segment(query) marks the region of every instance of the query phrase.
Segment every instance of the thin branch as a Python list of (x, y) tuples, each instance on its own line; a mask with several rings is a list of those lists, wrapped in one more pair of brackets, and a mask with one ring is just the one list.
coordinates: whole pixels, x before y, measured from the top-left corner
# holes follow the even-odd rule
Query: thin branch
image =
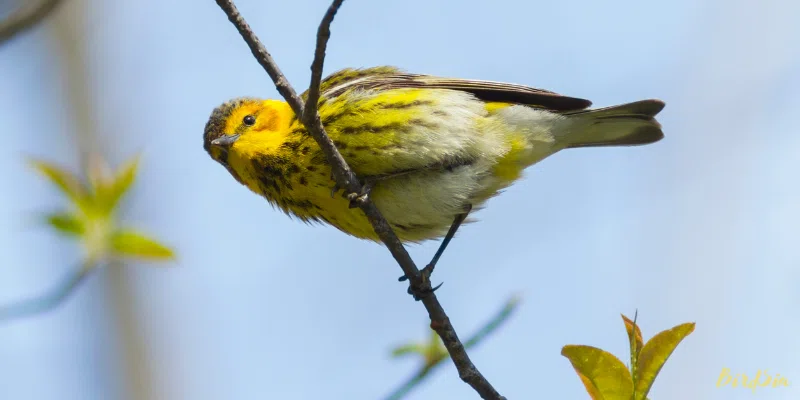
[[(297, 94), (281, 71), (277, 64), (238, 11), (232, 0), (216, 0), (216, 2), (226, 14), (250, 48), (252, 53), (258, 62), (265, 70), (273, 81), (278, 91), (284, 98), (298, 117), (302, 117), (304, 113), (304, 102)], [(334, 177), (339, 186), (348, 190), (353, 193), (359, 193), (361, 189), (357, 179), (335, 147), (333, 143), (324, 131), (318, 116), (315, 117), (317, 123), (309, 125), (305, 123), (310, 132), (317, 141), (331, 166)]]
[[(502, 309), (497, 313), (464, 343), (464, 347), (468, 349), (480, 343), (490, 334), (500, 327), (511, 315), (516, 309), (519, 304), (519, 298), (515, 295), (504, 304)], [(386, 400), (398, 400), (402, 398), (420, 383), (429, 376), (430, 372), (440, 365), (444, 357), (429, 361), (424, 365), (413, 375), (386, 398)]]
[(6, 321), (48, 311), (61, 304), (70, 295), (89, 274), (92, 269), (81, 267), (80, 270), (72, 272), (57, 286), (44, 295), (34, 298), (17, 302), (12, 304), (0, 307), (0, 321)]
[[(297, 116), (303, 117), (302, 121), (319, 145), (331, 167), (336, 184), (350, 193), (361, 193), (361, 187), (355, 175), (346, 163), (325, 131), (318, 114), (308, 115), (304, 112), (304, 103), (297, 95), (270, 55), (241, 15), (231, 0), (215, 0), (237, 29), (255, 57), (273, 80), (279, 93), (285, 98)], [(491, 385), (470, 360), (449, 319), (434, 293), (421, 299), (427, 310), (431, 321), (430, 325), (442, 339), (459, 373), (460, 378), (467, 383), (484, 399), (505, 399)], [(431, 291), (430, 282), (422, 278), (419, 270), (388, 223), (368, 197), (362, 197), (358, 204), (369, 220), (380, 239), (384, 243), (409, 279), (411, 287), (418, 292)], [(321, 77), (324, 53), (329, 33), (329, 26), (341, 1), (334, 0), (318, 31), (317, 47), (315, 53), (315, 69), (312, 73), (312, 82), (318, 82), (317, 76)], [(320, 88), (309, 88), (309, 95)], [(311, 107), (317, 107), (315, 101)]]
[(475, 333), (468, 340), (464, 342), (465, 348), (468, 349), (476, 345), (501, 326), (511, 315), (516, 309), (521, 299), (515, 295), (510, 298), (504, 305), (502, 309), (480, 329)]
[(399, 400), (405, 397), (409, 393), (428, 376), (433, 367), (428, 368), (422, 368), (387, 397), (386, 400)]
[(62, 0), (42, 0), (37, 4), (33, 4), (29, 1), (21, 1), (22, 5), (0, 22), (0, 43), (6, 42), (16, 35), (32, 27), (42, 20), (54, 10)]
[(327, 11), (318, 29), (316, 46), (314, 59), (311, 66), (311, 79), (306, 107), (303, 117), (304, 121), (310, 120), (317, 112), (324, 62), (326, 54), (327, 43), (330, 37), (330, 26), (337, 12), (344, 0), (334, 0)]

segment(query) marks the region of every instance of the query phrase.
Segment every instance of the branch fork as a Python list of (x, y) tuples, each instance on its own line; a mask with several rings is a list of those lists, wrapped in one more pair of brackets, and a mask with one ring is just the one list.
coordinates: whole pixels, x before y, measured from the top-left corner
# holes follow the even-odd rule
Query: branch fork
[(483, 399), (501, 400), (506, 398), (499, 394), (473, 364), (443, 308), (431, 288), (430, 282), (417, 267), (387, 221), (365, 193), (357, 177), (349, 167), (325, 131), (317, 111), (326, 48), (330, 33), (330, 25), (344, 0), (333, 0), (326, 12), (318, 28), (314, 60), (311, 66), (311, 80), (308, 92), (308, 102), (304, 103), (287, 80), (270, 54), (254, 33), (237, 9), (232, 0), (215, 0), (231, 21), (248, 45), (254, 57), (269, 75), (275, 84), (278, 91), (285, 99), (319, 145), (332, 169), (337, 187), (343, 188), (349, 196), (353, 196), (354, 204), (364, 212), (377, 234), (400, 266), (410, 282), (410, 292), (427, 293), (421, 300), (429, 314), (431, 326), (441, 338), (463, 381), (470, 385)]

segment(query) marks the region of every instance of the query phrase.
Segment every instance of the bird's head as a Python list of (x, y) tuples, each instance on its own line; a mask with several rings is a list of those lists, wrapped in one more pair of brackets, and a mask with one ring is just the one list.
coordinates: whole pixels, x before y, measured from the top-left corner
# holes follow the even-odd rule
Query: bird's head
[(294, 114), (287, 103), (275, 100), (265, 100), (243, 97), (226, 102), (214, 109), (205, 127), (204, 134), (204, 148), (212, 158), (224, 166), (241, 182), (235, 171), (233, 158), (250, 159), (260, 154), (268, 155), (276, 151), (285, 140), (289, 132), (289, 126)]

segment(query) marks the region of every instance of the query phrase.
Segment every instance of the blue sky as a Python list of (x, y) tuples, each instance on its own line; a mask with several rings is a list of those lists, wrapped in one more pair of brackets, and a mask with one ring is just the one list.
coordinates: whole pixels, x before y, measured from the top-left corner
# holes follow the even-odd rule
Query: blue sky
[[(796, 252), (800, 211), (796, 171), (800, 170), (800, 143), (794, 114), (800, 107), (799, 3), (783, 0), (677, 1), (663, 2), (566, 0), (559, 2), (513, 1), (347, 1), (334, 22), (325, 73), (343, 68), (391, 64), (413, 72), (521, 83), (593, 100), (597, 107), (646, 98), (662, 98), (668, 105), (659, 117), (667, 137), (656, 145), (637, 148), (568, 150), (530, 168), (524, 178), (477, 215), (481, 222), (463, 228), (440, 263), (434, 278), (445, 283), (438, 296), (462, 337), (479, 327), (514, 292), (524, 296), (518, 314), (471, 354), (477, 366), (507, 398), (588, 398), (568, 361), (558, 353), (565, 343), (600, 346), (626, 359), (626, 341), (619, 313), (638, 314), (645, 337), (682, 322), (697, 321), (696, 331), (673, 353), (650, 394), (653, 399), (795, 399), (800, 393), (798, 292), (800, 257)], [(142, 173), (124, 218), (176, 247), (181, 260), (173, 267), (139, 264), (99, 272), (53, 313), (0, 325), (0, 397), (12, 399), (132, 399), (135, 387), (149, 385), (148, 399), (382, 398), (417, 369), (414, 362), (388, 359), (391, 346), (426, 336), (427, 314), (395, 280), (401, 272), (383, 247), (345, 236), (334, 229), (293, 222), (241, 186), (206, 155), (201, 146), (202, 129), (212, 109), (232, 96), (278, 97), (273, 85), (214, 1), (139, 2), (70, 0), (41, 26), (0, 47), (0, 117), (5, 135), (0, 151), (0, 243), (4, 256), (0, 275), (0, 302), (9, 302), (52, 287), (81, 257), (77, 247), (33, 223), (36, 213), (62, 207), (63, 201), (23, 163), (27, 154), (79, 168), (74, 114), (83, 108), (68, 101), (70, 90), (85, 90), (91, 98), (93, 141), (115, 163), (142, 151)], [(324, 1), (264, 2), (240, 0), (239, 7), (299, 91), (307, 87), (316, 27), (328, 3)], [(761, 369), (790, 378), (791, 388), (749, 390), (714, 387), (722, 367), (750, 375)], [(407, 398), (476, 398), (449, 364)], [(62, 73), (62, 54), (83, 54), (86, 86)], [(76, 18), (87, 22), (73, 37), (57, 39), (58, 26), (70, 26)], [(428, 260), (438, 242), (409, 248), (419, 263)], [(131, 378), (128, 367), (139, 364), (150, 372)], [(130, 301), (118, 304), (115, 290)]]

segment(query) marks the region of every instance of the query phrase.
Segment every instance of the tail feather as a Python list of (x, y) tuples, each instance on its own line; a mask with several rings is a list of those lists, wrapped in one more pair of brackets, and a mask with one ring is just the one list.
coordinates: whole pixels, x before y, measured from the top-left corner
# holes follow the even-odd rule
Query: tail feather
[(563, 114), (574, 118), (578, 118), (584, 121), (587, 125), (580, 137), (568, 145), (566, 148), (618, 146), (630, 146), (650, 144), (661, 140), (664, 136), (661, 126), (654, 117), (665, 107), (665, 103), (659, 100), (643, 100), (635, 102), (610, 107), (570, 112)]

